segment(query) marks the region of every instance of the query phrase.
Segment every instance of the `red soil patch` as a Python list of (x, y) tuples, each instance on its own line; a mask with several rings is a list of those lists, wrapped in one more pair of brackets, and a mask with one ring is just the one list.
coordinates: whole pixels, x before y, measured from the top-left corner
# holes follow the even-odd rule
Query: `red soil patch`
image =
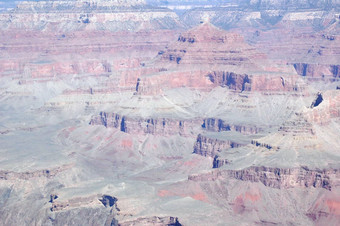
[(121, 145), (122, 147), (131, 148), (132, 148), (133, 144), (132, 140), (122, 140)]
[(329, 209), (329, 212), (336, 215), (340, 215), (340, 201), (332, 200), (326, 200), (326, 204)]
[(198, 194), (191, 195), (192, 198), (199, 201), (205, 201), (206, 203), (207, 199), (206, 195), (202, 192), (200, 193), (196, 193)]
[(194, 166), (198, 165), (198, 160), (194, 159), (192, 160), (190, 160), (183, 163), (184, 166)]
[(248, 202), (251, 205), (261, 199), (261, 194), (256, 194), (249, 192), (247, 192), (243, 194), (238, 195), (234, 202), (233, 209), (234, 212), (240, 214), (244, 212), (246, 207), (245, 203), (247, 203), (247, 201), (250, 201), (251, 203)]
[(257, 194), (253, 194), (249, 192), (246, 192), (244, 196), (245, 201), (246, 200), (249, 200), (253, 202), (255, 202), (259, 200), (260, 200), (261, 196), (262, 195)]
[(242, 196), (238, 196), (235, 200), (233, 204), (233, 209), (234, 213), (241, 214), (244, 212), (245, 208), (244, 201)]

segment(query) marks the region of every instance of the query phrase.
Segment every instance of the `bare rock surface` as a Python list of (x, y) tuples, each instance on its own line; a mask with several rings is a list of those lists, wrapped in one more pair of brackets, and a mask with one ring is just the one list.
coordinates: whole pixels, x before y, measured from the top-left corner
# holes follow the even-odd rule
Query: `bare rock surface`
[(335, 1), (225, 1), (89, 0), (62, 0), (58, 1), (29, 1), (19, 3), (15, 8), (1, 11), (0, 18), (0, 225), (241, 225), (340, 225), (340, 155), (339, 4)]

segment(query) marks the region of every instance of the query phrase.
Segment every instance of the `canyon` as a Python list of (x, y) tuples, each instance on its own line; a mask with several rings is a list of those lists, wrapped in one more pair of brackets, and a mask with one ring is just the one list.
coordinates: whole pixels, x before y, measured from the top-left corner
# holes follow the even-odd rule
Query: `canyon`
[(19, 1), (13, 8), (0, 11), (0, 225), (278, 225), (340, 225), (340, 84), (339, 61), (340, 57), (339, 6), (338, 1), (254, 1), (100, 0), (60, 0), (56, 1)]

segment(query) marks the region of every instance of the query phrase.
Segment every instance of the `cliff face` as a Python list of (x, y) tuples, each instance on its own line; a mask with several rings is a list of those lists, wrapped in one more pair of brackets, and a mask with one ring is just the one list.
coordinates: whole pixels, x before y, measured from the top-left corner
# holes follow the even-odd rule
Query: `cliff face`
[(253, 47), (247, 44), (244, 39), (240, 34), (232, 32), (228, 32), (220, 29), (208, 22), (206, 22), (187, 31), (180, 34), (176, 41), (173, 42), (162, 51), (159, 55), (156, 64), (175, 67), (179, 65), (183, 67), (187, 65), (194, 65), (202, 69), (206, 66), (211, 69), (211, 65), (215, 65), (218, 69), (218, 65), (223, 65), (249, 67), (257, 67), (256, 62), (252, 62), (252, 60), (261, 60), (265, 58), (265, 55), (259, 52)]
[(261, 131), (262, 131), (262, 129), (256, 126), (248, 125), (236, 125), (230, 124), (224, 120), (216, 118), (208, 118), (203, 120), (202, 128), (208, 131), (216, 132), (229, 131), (235, 131), (244, 134), (255, 134)]
[(311, 79), (333, 79), (340, 78), (340, 65), (335, 65), (315, 64), (301, 63), (297, 63), (293, 65), (299, 75), (304, 76)]
[(208, 76), (211, 81), (221, 86), (225, 86), (229, 88), (230, 89), (240, 91), (250, 91), (251, 89), (251, 76), (245, 75), (247, 74), (241, 75), (239, 75), (232, 72), (214, 72), (208, 75)]
[(331, 123), (332, 121), (337, 120), (340, 116), (340, 94), (338, 90), (330, 90), (323, 93), (319, 93), (315, 95), (315, 99), (311, 105), (310, 109), (306, 110), (304, 113), (304, 115), (308, 121), (308, 122), (312, 123), (316, 123), (320, 125), (327, 125)]
[(303, 167), (299, 168), (284, 169), (280, 168), (260, 167), (251, 167), (241, 170), (218, 170), (208, 174), (189, 176), (189, 180), (199, 181), (214, 180), (225, 180), (231, 178), (243, 181), (260, 182), (266, 186), (279, 189), (284, 189), (298, 187), (308, 187), (323, 188), (329, 190), (335, 189), (340, 186), (339, 181), (340, 176), (340, 172), (336, 169), (322, 170), (312, 170)]
[[(182, 87), (188, 87), (208, 91), (217, 86), (225, 87), (239, 92), (248, 91), (260, 92), (263, 91), (298, 91), (297, 85), (299, 78), (293, 70), (293, 67), (288, 65), (276, 65), (276, 68), (266, 59), (266, 55), (260, 52), (255, 48), (246, 43), (241, 35), (237, 33), (229, 32), (222, 30), (207, 22), (179, 35), (178, 39), (167, 46), (164, 50), (160, 51), (153, 61), (149, 62), (145, 66), (152, 66), (160, 69), (160, 73), (147, 74), (139, 78), (136, 93), (143, 95), (154, 95), (161, 94), (166, 90)], [(227, 69), (226, 71), (220, 69), (222, 68)]]
[(195, 144), (193, 153), (205, 156), (215, 157), (218, 153), (224, 150), (224, 151), (231, 148), (236, 148), (242, 146), (241, 144), (227, 140), (220, 140), (212, 138), (207, 137), (200, 134), (198, 136)]
[(119, 115), (120, 114), (112, 113), (101, 112), (99, 116), (94, 116), (91, 121), (89, 125), (103, 125), (106, 127), (116, 128), (123, 132), (127, 133), (136, 134), (152, 134), (165, 136), (178, 134), (186, 136), (187, 135), (191, 135), (192, 129), (193, 127), (197, 127), (197, 120), (179, 120), (167, 118), (148, 118), (150, 119), (128, 117)]
[[(144, 1), (112, 0), (88, 0), (70, 1), (50, 1), (24, 2), (15, 9), (0, 14), (0, 207), (1, 224), (8, 225), (105, 225), (231, 225), (240, 222), (246, 225), (338, 225), (339, 220), (339, 124), (340, 112), (338, 59), (339, 51), (338, 13), (336, 9), (330, 11), (314, 10), (319, 4), (312, 1), (300, 3), (296, 1), (166, 1), (189, 7), (211, 5), (203, 9), (196, 9), (182, 15), (182, 21), (171, 10), (147, 6)], [(293, 2), (307, 7), (315, 3), (313, 10), (291, 8)], [(192, 29), (185, 31), (179, 21), (192, 25)], [(215, 27), (212, 23), (233, 29), (224, 30)], [(219, 8), (210, 7), (217, 4), (224, 6)]]

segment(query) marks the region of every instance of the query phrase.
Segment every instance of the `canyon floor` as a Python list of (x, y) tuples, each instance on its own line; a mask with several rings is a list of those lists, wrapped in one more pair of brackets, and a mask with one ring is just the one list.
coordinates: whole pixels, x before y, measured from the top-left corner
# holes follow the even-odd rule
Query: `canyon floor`
[(340, 225), (340, 16), (337, 3), (334, 8), (323, 8), (324, 0), (312, 6), (297, 0), (296, 8), (273, 1), (246, 5), (234, 1), (223, 6), (203, 1), (196, 5), (189, 1), (169, 1), (167, 5), (160, 1), (85, 1), (23, 1), (16, 8), (0, 12), (0, 225), (262, 225)]

